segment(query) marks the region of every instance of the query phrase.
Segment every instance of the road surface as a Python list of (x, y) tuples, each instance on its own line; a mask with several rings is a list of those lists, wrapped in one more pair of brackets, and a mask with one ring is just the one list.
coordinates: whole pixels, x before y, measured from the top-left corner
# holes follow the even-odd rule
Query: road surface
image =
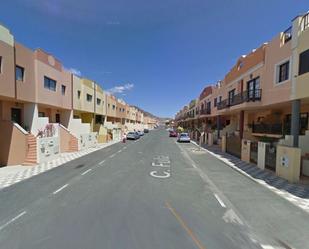
[(95, 152), (0, 191), (0, 249), (92, 249), (96, 248), (119, 249), (207, 249), (292, 248), (309, 249), (309, 215), (269, 190), (242, 175), (204, 151), (200, 151), (192, 144), (177, 144), (174, 138), (169, 138), (167, 131), (158, 129), (151, 132), (135, 142), (119, 143)]

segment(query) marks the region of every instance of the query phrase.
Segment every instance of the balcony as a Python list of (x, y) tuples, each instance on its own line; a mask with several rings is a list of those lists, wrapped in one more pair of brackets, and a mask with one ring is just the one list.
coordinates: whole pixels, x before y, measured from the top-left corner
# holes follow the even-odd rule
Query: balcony
[(211, 109), (206, 109), (208, 108), (204, 109), (201, 109), (200, 111), (200, 115), (207, 115), (211, 114)]
[(244, 91), (235, 95), (229, 99), (226, 99), (222, 101), (217, 104), (217, 109), (220, 110), (233, 106), (238, 105), (245, 102), (249, 102), (260, 101), (261, 99), (261, 95), (262, 91), (261, 89), (257, 89), (255, 90), (250, 90)]
[(252, 124), (252, 133), (264, 134), (268, 134), (281, 135), (283, 134), (283, 125), (280, 123), (276, 123), (278, 124)]
[(284, 31), (283, 34), (283, 42), (284, 44), (291, 40), (292, 38), (292, 27), (290, 27)]
[(309, 13), (308, 13), (302, 17), (301, 24), (301, 30), (303, 31), (309, 28)]

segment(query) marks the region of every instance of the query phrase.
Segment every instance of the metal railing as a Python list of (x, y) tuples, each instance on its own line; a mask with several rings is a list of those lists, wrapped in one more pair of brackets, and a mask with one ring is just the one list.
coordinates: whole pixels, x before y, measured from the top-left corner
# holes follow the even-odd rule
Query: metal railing
[(301, 23), (301, 27), (302, 31), (303, 31), (309, 28), (309, 13), (308, 13), (302, 17)]
[(292, 27), (290, 27), (283, 32), (283, 37), (284, 43), (286, 43), (292, 39)]
[(244, 91), (235, 95), (231, 98), (230, 99), (226, 99), (222, 101), (217, 104), (217, 109), (220, 110), (221, 110), (228, 107), (233, 106), (246, 102), (254, 101), (258, 101), (261, 100), (262, 90), (263, 89), (257, 89), (253, 90), (250, 90)]
[(207, 109), (201, 109), (200, 112), (201, 115), (207, 115), (211, 114), (211, 110), (206, 108)]
[(282, 135), (283, 133), (283, 125), (280, 123), (276, 124), (253, 124), (252, 127), (252, 131), (253, 133), (270, 134)]

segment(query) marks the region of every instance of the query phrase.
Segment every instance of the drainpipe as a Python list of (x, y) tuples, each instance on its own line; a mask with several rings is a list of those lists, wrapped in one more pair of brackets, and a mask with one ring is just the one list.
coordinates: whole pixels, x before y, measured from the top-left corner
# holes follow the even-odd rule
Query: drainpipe
[(299, 141), (300, 115), (300, 107), (301, 101), (298, 99), (292, 101), (292, 109), (291, 126), (291, 134), (293, 137), (293, 147), (298, 147), (299, 145)]

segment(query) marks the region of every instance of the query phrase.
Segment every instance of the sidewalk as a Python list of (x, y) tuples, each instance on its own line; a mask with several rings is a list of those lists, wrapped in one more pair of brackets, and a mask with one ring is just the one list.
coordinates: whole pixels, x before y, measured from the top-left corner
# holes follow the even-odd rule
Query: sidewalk
[[(202, 145), (202, 148), (226, 164), (231, 167), (258, 183), (266, 187), (277, 194), (299, 207), (308, 212), (309, 212), (309, 185), (295, 184), (290, 183), (286, 180), (282, 178), (275, 175), (275, 172), (268, 170), (263, 170), (259, 168), (254, 164), (245, 162), (234, 156), (227, 153), (222, 152), (220, 147), (215, 145), (214, 146)], [(200, 147), (196, 142), (192, 141), (192, 143), (199, 147)]]
[(56, 159), (36, 165), (30, 166), (24, 166), (20, 165), (12, 166), (8, 166), (0, 168), (0, 190), (4, 188), (12, 185), (16, 183), (49, 170), (62, 165), (70, 161), (81, 157), (103, 148), (105, 148), (119, 142), (120, 141), (114, 141), (107, 143), (103, 144), (99, 144), (95, 147), (86, 149), (81, 151), (69, 153), (63, 153)]

